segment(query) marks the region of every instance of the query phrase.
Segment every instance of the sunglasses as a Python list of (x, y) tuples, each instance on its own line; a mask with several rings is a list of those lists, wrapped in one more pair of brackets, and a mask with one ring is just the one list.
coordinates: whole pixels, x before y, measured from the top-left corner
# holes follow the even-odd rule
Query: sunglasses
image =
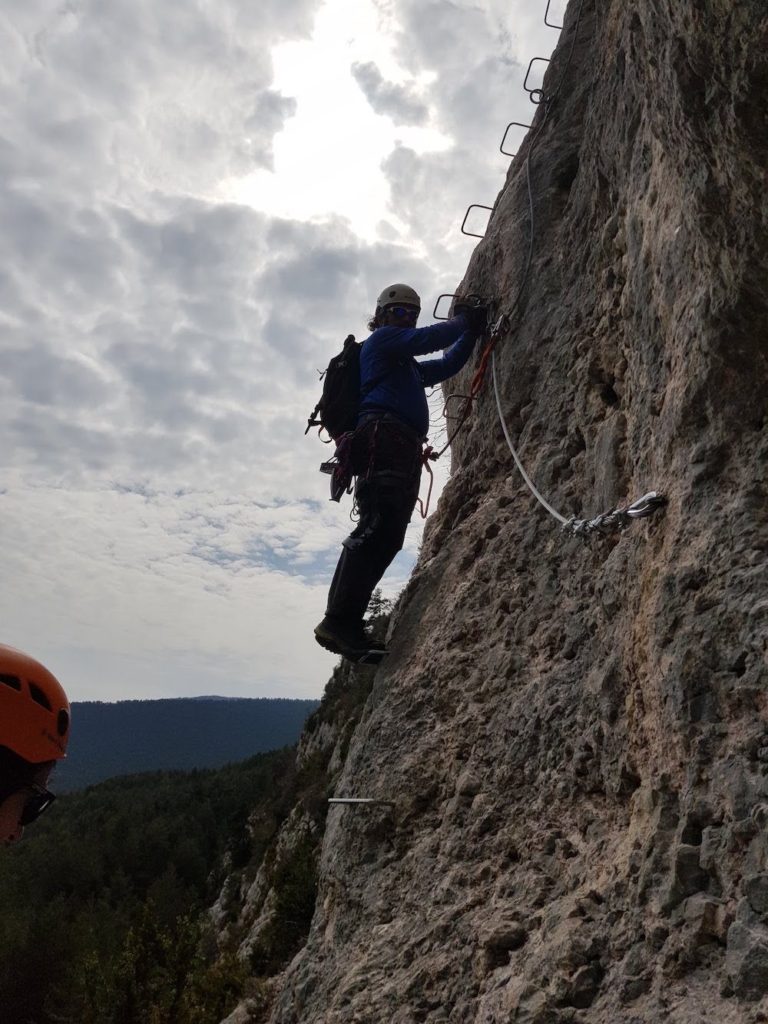
[(420, 310), (414, 307), (392, 306), (388, 307), (388, 311), (399, 317), (416, 319), (419, 316)]
[(26, 826), (37, 820), (43, 812), (49, 808), (56, 798), (55, 794), (41, 786), (33, 783), (23, 788), (30, 794), (25, 803), (23, 811), (19, 820), (20, 826)]

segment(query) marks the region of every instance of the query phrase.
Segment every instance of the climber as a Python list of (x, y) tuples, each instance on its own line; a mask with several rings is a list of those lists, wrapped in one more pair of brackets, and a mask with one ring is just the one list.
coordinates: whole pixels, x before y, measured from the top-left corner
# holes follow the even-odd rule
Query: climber
[[(452, 320), (417, 329), (421, 301), (415, 290), (406, 284), (394, 284), (381, 292), (360, 356), (361, 404), (351, 444), (352, 469), (357, 479), (355, 498), (359, 514), (358, 525), (345, 540), (329, 593), (325, 617), (314, 630), (318, 644), (353, 661), (378, 662), (386, 653), (385, 647), (366, 636), (362, 620), (373, 591), (401, 547), (418, 495), (423, 458), (421, 449), (429, 427), (429, 412), (425, 390), (455, 375), (466, 363), (487, 322), (487, 308), (457, 299)], [(450, 345), (440, 358), (419, 362), (413, 357), (439, 351)]]
[(21, 838), (25, 826), (33, 822), (48, 808), (55, 798), (46, 787), (55, 762), (65, 756), (70, 726), (70, 707), (63, 689), (55, 677), (40, 663), (16, 649), (0, 644), (0, 845), (11, 845)]

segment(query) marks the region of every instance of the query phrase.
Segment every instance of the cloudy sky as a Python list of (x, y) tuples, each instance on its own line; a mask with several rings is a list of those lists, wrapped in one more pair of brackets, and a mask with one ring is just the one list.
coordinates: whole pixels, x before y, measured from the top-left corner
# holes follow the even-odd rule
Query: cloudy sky
[[(302, 431), (318, 395), (318, 373), (350, 331), (362, 339), (377, 293), (389, 282), (405, 279), (422, 293), (427, 323), (437, 294), (455, 290), (475, 243), (458, 230), (468, 203), (493, 203), (509, 163), (497, 149), (506, 123), (532, 117), (521, 82), (530, 56), (550, 54), (559, 34), (543, 24), (544, 0), (104, 0), (4, 0), (0, 9), (0, 409), (0, 640), (34, 653), (58, 674), (72, 698), (108, 700), (215, 693), (236, 696), (319, 696), (335, 660), (312, 641), (351, 508), (327, 501), (327, 479), (316, 471), (328, 449)], [(385, 585), (388, 596), (400, 590), (413, 564), (421, 529), (416, 521)], [(560, 21), (565, 2), (552, 0), (550, 19)]]

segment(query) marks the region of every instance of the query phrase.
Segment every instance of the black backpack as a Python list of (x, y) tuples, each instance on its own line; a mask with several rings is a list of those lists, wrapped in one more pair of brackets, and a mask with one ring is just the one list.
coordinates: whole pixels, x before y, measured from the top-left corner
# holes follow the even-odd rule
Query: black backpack
[(356, 342), (354, 335), (348, 335), (345, 341), (342, 351), (332, 358), (327, 368), (321, 376), (323, 383), (323, 391), (320, 399), (308, 420), (305, 435), (313, 427), (318, 426), (336, 441), (344, 434), (355, 430), (361, 400), (387, 376), (388, 371), (370, 382), (361, 391), (360, 382), (360, 353), (363, 345)]

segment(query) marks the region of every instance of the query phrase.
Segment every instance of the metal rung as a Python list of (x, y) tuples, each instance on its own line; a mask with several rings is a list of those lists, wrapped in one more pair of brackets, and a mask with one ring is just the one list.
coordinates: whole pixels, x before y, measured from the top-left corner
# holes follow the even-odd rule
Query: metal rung
[(523, 85), (524, 90), (529, 94), (531, 101), (537, 104), (541, 103), (544, 98), (544, 93), (542, 88), (532, 89), (528, 87), (528, 82), (533, 66), (536, 61), (543, 61), (549, 65), (551, 58), (533, 57), (530, 62), (526, 74)]
[(472, 209), (483, 209), (489, 211), (489, 215), (493, 213), (494, 207), (491, 207), (480, 204), (472, 204), (467, 209), (461, 227), (462, 233), (468, 236), (480, 238), (484, 238), (485, 232), (480, 234), (473, 232), (465, 230), (466, 223)]
[[(448, 299), (453, 300), (459, 297), (459, 293), (442, 293), (437, 300), (433, 312), (434, 319), (441, 320), (447, 320), (452, 318), (449, 316), (439, 316), (438, 309), (443, 299)], [(468, 293), (461, 296), (466, 300), (476, 300), (476, 304), (484, 304), (485, 301), (483, 297), (476, 293)]]
[(393, 807), (395, 806), (394, 801), (370, 798), (330, 798), (327, 802), (331, 805), (349, 805), (353, 806), (368, 805), (368, 806), (375, 805)]
[(444, 403), (444, 409), (443, 414), (447, 420), (448, 416), (447, 411), (450, 403), (457, 400), (472, 401), (474, 400), (472, 395), (457, 393), (452, 393), (447, 396)]
[(513, 127), (519, 127), (527, 129), (531, 129), (532, 125), (516, 122), (512, 122), (506, 128), (500, 147), (500, 152), (505, 155), (510, 157), (514, 157), (517, 151), (513, 153), (504, 149), (504, 143), (505, 143), (510, 130)]
[(548, 18), (551, 4), (553, 0), (548, 0), (544, 18), (544, 22), (548, 27), (560, 30), (563, 28), (563, 25), (558, 25), (549, 21)]
[(442, 293), (437, 300), (433, 312), (433, 318), (439, 320), (446, 320), (450, 319), (450, 316), (440, 316), (438, 313), (438, 309), (443, 299), (448, 299), (452, 300), (457, 297), (456, 293)]

